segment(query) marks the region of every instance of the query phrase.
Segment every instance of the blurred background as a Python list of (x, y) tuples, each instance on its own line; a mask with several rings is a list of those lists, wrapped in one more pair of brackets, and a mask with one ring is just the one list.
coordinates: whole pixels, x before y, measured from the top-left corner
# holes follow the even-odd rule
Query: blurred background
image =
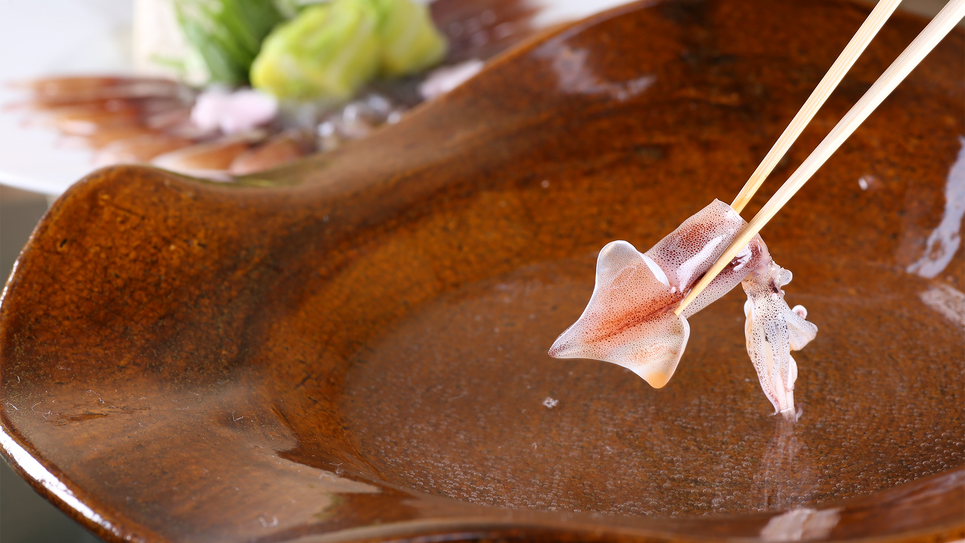
[[(43, 499), (4, 462), (0, 460), (0, 540), (4, 543), (55, 543), (62, 542), (85, 543), (100, 541)], [(36, 224), (47, 209), (47, 199), (42, 195), (0, 185), (0, 272), (5, 280), (9, 275), (16, 258)]]
[[(134, 1), (128, 0), (46, 0), (42, 2), (18, 2), (14, 0), (0, 0), (0, 90), (0, 108), (18, 99), (16, 93), (3, 85), (10, 81), (45, 75), (71, 73), (128, 73), (132, 67), (131, 40)], [(55, 132), (24, 125), (23, 120), (0, 109), (0, 276), (5, 280), (9, 276), (17, 256), (48, 207), (62, 191), (92, 168), (89, 152), (59, 144)], [(85, 543), (101, 541), (46, 502), (4, 462), (0, 462), (0, 543)], [(901, 9), (932, 16), (945, 4), (945, 0), (904, 0)], [(603, 7), (613, 4), (613, 0), (598, 3)]]

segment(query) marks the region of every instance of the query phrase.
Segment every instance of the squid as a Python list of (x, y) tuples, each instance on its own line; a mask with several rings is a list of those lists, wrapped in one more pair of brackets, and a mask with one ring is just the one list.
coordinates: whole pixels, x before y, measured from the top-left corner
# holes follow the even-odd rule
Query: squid
[(763, 240), (757, 234), (693, 302), (678, 316), (673, 311), (747, 223), (728, 205), (716, 199), (643, 254), (626, 241), (614, 241), (604, 246), (598, 257), (594, 290), (582, 315), (558, 337), (548, 354), (555, 358), (590, 358), (616, 364), (631, 370), (655, 388), (661, 388), (670, 380), (683, 354), (690, 335), (688, 318), (725, 294), (740, 283), (748, 297), (744, 307), (746, 320), (745, 335), (747, 350), (766, 396), (784, 419), (796, 420), (793, 391), (798, 369), (789, 351), (801, 349), (816, 336), (817, 327), (806, 320), (807, 310), (801, 305), (790, 308), (785, 301), (783, 287), (791, 281), (792, 273), (774, 263)]

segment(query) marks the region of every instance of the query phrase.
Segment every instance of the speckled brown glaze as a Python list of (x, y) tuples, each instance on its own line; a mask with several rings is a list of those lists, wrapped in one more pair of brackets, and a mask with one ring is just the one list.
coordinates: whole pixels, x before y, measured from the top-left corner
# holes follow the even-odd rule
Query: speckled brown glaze
[[(657, 391), (623, 368), (591, 361), (551, 360), (545, 349), (578, 316), (592, 289), (595, 252), (615, 238), (647, 248), (714, 198), (730, 200), (867, 14), (867, 8), (833, 1), (709, 0), (626, 7), (529, 43), (494, 62), (480, 77), (360, 143), (233, 185), (208, 184), (141, 167), (98, 170), (68, 191), (49, 211), (23, 252), (0, 305), (2, 444), (8, 459), (44, 494), (108, 540), (212, 542), (443, 540), (675, 541), (756, 539), (776, 516), (807, 507), (838, 519), (823, 531), (804, 533), (815, 540), (942, 541), (965, 536), (963, 326), (933, 307), (965, 287), (963, 249), (931, 280), (907, 272), (942, 219), (949, 171), (961, 151), (965, 117), (963, 34), (957, 29), (867, 121), (762, 234), (776, 260), (796, 274), (786, 299), (806, 305), (821, 332), (800, 356), (796, 399), (805, 412), (791, 429), (772, 417), (744, 352), (740, 292), (732, 293), (691, 319), (691, 342), (672, 382)], [(888, 23), (745, 214), (748, 218), (925, 24), (901, 14)]]

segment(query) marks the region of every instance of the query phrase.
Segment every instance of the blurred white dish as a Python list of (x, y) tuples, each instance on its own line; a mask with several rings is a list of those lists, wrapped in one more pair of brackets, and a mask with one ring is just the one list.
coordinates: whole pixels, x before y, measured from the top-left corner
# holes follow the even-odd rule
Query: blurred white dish
[(0, 0), (0, 51), (5, 51), (0, 60), (0, 183), (44, 194), (59, 194), (91, 170), (91, 153), (85, 149), (69, 148), (54, 131), (37, 126), (24, 126), (25, 113), (8, 107), (23, 98), (23, 94), (7, 87), (7, 83), (51, 74), (125, 74), (131, 72), (130, 48), (131, 2), (123, 0), (49, 0), (42, 2), (23, 2), (12, 0)]
[[(25, 112), (8, 107), (24, 98), (24, 94), (6, 86), (10, 82), (51, 75), (90, 74), (133, 74), (131, 39), (133, 4), (132, 0), (49, 0), (42, 2), (24, 2), (13, 0), (0, 0), (0, 51), (6, 52), (0, 59), (0, 184), (49, 195), (58, 195), (93, 169), (92, 153), (84, 148), (72, 146), (52, 129), (25, 125)], [(528, 0), (540, 10), (534, 22), (542, 27), (568, 20), (578, 19), (623, 3), (628, 0)]]

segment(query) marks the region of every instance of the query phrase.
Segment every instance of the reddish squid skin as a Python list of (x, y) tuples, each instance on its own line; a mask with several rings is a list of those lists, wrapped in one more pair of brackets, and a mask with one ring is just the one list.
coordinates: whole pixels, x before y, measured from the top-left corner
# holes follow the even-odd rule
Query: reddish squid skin
[(611, 242), (600, 251), (597, 264), (596, 284), (589, 303), (580, 318), (557, 338), (548, 354), (555, 358), (592, 358), (628, 367), (657, 389), (663, 387), (672, 376), (685, 350), (691, 329), (686, 319), (725, 294), (748, 276), (768, 267), (770, 260), (766, 246), (758, 235), (743, 249), (679, 318), (673, 311), (683, 297), (702, 277), (728, 244), (746, 224), (736, 212), (720, 200), (716, 200), (688, 219), (642, 255), (626, 241)]

